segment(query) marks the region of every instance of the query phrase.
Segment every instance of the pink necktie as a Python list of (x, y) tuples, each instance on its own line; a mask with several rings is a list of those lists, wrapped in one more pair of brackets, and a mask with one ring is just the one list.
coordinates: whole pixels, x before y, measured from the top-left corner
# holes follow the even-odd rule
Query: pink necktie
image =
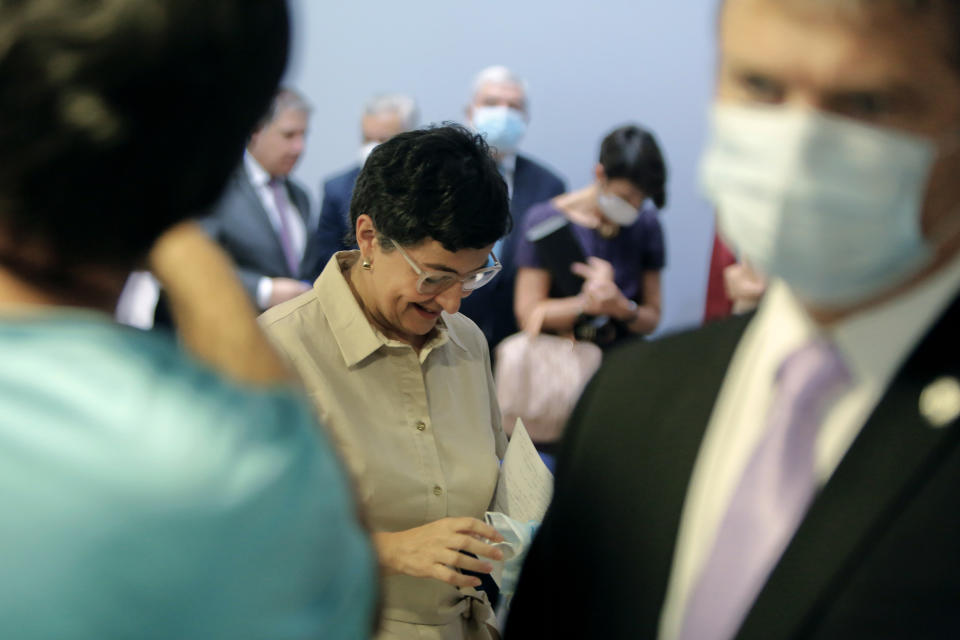
[(280, 220), (279, 238), (286, 262), (292, 277), (297, 277), (299, 270), (299, 260), (293, 247), (288, 218), (290, 214), (287, 206), (287, 202), (284, 191), (284, 183), (282, 179), (276, 178), (272, 178), (269, 182), (276, 207)]
[(805, 345), (785, 358), (777, 374), (777, 389), (767, 419), (766, 430), (746, 467), (720, 526), (709, 557), (689, 597), (680, 638), (684, 640), (728, 640), (735, 635), (760, 591), (799, 525), (815, 494), (814, 447), (824, 411), (850, 381), (850, 376), (836, 348), (822, 339)]

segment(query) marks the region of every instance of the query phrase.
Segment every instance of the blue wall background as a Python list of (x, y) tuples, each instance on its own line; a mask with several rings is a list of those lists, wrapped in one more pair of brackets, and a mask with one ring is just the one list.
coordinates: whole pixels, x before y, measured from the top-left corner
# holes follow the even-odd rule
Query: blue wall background
[(699, 195), (696, 178), (712, 86), (715, 0), (601, 0), (590, 3), (567, 0), (435, 0), (334, 2), (327, 0), (293, 0), (294, 50), (287, 81), (305, 93), (315, 108), (306, 152), (295, 174), (310, 190), (318, 207), (321, 178), (354, 162), (360, 142), (359, 120), (364, 100), (377, 92), (398, 91), (414, 95), (421, 107), (421, 123), (463, 120), (474, 74), (486, 65), (506, 64), (529, 81), (531, 124), (521, 150), (553, 167), (573, 189), (590, 182), (601, 136), (616, 126), (634, 121), (655, 131), (669, 163), (668, 205), (662, 216), (668, 247), (668, 266), (664, 272), (664, 313), (659, 334), (700, 323), (713, 229), (712, 211)]

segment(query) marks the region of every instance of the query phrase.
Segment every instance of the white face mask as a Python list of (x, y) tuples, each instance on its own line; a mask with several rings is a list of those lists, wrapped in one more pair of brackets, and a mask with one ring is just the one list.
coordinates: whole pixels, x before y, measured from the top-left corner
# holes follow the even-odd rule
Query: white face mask
[(605, 193), (601, 190), (598, 195), (598, 206), (606, 218), (618, 225), (624, 227), (632, 225), (637, 219), (639, 215), (639, 210), (635, 207), (617, 195)]
[(371, 141), (363, 144), (360, 149), (358, 155), (359, 163), (362, 168), (366, 161), (373, 149), (381, 143), (375, 141)]
[(926, 139), (809, 110), (715, 105), (712, 116), (712, 135), (701, 164), (701, 183), (709, 200), (717, 207), (721, 235), (760, 271), (783, 279), (802, 300), (824, 307), (845, 306), (885, 290), (920, 269), (930, 259), (931, 251), (920, 231), (920, 211), (937, 147)]

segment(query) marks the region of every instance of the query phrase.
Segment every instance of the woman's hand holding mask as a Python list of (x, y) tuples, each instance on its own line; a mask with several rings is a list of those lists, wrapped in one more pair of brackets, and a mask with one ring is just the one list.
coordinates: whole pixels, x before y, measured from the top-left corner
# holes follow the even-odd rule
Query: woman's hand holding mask
[[(411, 529), (398, 532), (373, 534), (381, 565), (389, 573), (436, 579), (460, 587), (476, 587), (481, 583), (478, 578), (460, 573), (457, 569), (464, 569), (478, 573), (490, 573), (492, 566), (482, 559), (503, 560), (502, 552), (485, 541), (499, 542), (504, 539), (493, 527), (475, 518), (458, 518), (445, 518)], [(471, 552), (476, 558), (460, 552)]]

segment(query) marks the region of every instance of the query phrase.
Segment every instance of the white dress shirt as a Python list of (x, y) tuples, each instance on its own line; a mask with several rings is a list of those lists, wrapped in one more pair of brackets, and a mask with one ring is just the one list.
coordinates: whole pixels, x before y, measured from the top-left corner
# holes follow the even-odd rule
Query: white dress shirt
[[(250, 153), (244, 151), (244, 164), (248, 177), (256, 192), (267, 214), (272, 227), (279, 238), (281, 231), (281, 215), (276, 203), (273, 191), (269, 183), (273, 176), (264, 170)], [(282, 189), (282, 196), (286, 204), (287, 219), (286, 224), (289, 234), (290, 246), (294, 253), (298, 263), (302, 260), (306, 244), (306, 227), (302, 214), (290, 198), (287, 189)], [(264, 276), (258, 284), (257, 293), (257, 302), (261, 309), (266, 309), (272, 293), (272, 279)]]
[(682, 625), (687, 599), (711, 550), (719, 525), (748, 461), (762, 435), (773, 394), (776, 371), (787, 355), (819, 334), (836, 344), (852, 374), (853, 384), (827, 411), (815, 445), (815, 473), (821, 487), (827, 482), (860, 431), (894, 374), (929, 328), (955, 296), (960, 284), (960, 259), (956, 259), (942, 271), (915, 288), (880, 305), (850, 317), (825, 330), (816, 325), (784, 283), (774, 280), (738, 347), (724, 381), (697, 458), (683, 508), (675, 553), (658, 635), (661, 640), (676, 639)]
[[(516, 154), (507, 154), (499, 159), (497, 165), (500, 173), (506, 184), (508, 192), (508, 198), (512, 199), (514, 188), (514, 177), (517, 157)], [(496, 242), (492, 251), (499, 259), (503, 259), (502, 249), (504, 240), (500, 237)]]
[(517, 158), (516, 154), (509, 154), (503, 156), (498, 162), (498, 168), (508, 188), (508, 197), (512, 199), (514, 188), (514, 178)]
[(119, 323), (146, 330), (153, 327), (155, 313), (161, 290), (160, 284), (149, 271), (133, 271), (128, 277), (118, 301), (114, 316)]

